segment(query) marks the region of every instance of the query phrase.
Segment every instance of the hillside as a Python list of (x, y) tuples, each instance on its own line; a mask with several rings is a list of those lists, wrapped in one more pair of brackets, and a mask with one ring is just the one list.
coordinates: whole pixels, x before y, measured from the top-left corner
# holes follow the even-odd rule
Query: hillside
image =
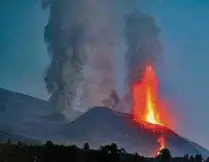
[[(103, 145), (114, 143), (132, 153), (137, 152), (142, 155), (147, 156), (152, 156), (154, 151), (160, 146), (156, 138), (160, 135), (163, 135), (166, 140), (166, 145), (171, 151), (174, 156), (182, 156), (185, 154), (195, 154), (199, 153), (207, 157), (209, 154), (208, 150), (193, 142), (177, 134), (172, 130), (166, 127), (157, 125), (153, 125), (145, 122), (135, 123), (132, 121), (132, 117), (128, 114), (115, 112), (108, 108), (102, 107), (96, 107), (87, 112), (72, 122), (70, 122), (60, 113), (54, 113), (49, 106), (47, 102), (25, 95), (0, 89), (0, 133), (0, 141), (5, 141), (8, 136), (12, 140), (26, 139), (30, 141), (36, 140), (43, 141), (51, 140), (57, 143), (74, 143), (79, 146), (83, 146), (86, 141), (91, 145), (91, 147), (96, 149)], [(150, 127), (158, 127), (154, 132)]]
[[(0, 88), (0, 131), (13, 135), (13, 134), (30, 139), (34, 139), (43, 140), (53, 139), (53, 134), (55, 133), (56, 127), (58, 127), (67, 121), (64, 116), (60, 113), (54, 113), (46, 101), (42, 100), (26, 95), (19, 93), (13, 92)], [(0, 141), (2, 141), (3, 137), (2, 139), (0, 135)], [(11, 140), (13, 140), (13, 136), (11, 136)]]
[[(186, 154), (195, 154), (200, 153), (204, 156), (208, 156), (209, 152), (205, 149), (201, 150), (197, 144), (193, 142), (192, 144), (180, 136), (170, 129), (166, 127), (142, 122), (137, 124), (132, 122), (131, 115), (119, 113), (113, 111), (107, 108), (99, 107), (94, 108), (81, 116), (70, 124), (69, 123), (68, 129), (63, 132), (63, 134), (68, 134), (70, 141), (81, 145), (86, 142), (87, 142), (96, 149), (101, 145), (105, 145), (113, 142), (124, 148), (128, 151), (133, 153), (137, 152), (142, 155), (148, 156), (152, 156), (155, 149), (159, 147), (157, 140), (158, 135), (163, 135), (166, 139), (167, 146), (171, 151), (173, 155), (178, 156), (182, 156)], [(157, 132), (149, 127), (158, 127)]]

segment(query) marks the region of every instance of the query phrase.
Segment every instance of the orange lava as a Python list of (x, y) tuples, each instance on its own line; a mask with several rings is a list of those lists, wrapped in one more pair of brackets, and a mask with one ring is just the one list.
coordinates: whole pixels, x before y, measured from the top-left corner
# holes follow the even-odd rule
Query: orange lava
[(158, 141), (160, 145), (160, 146), (159, 150), (163, 150), (161, 149), (165, 148), (166, 143), (165, 142), (164, 137), (160, 137), (159, 136)]
[[(151, 65), (147, 65), (145, 69), (145, 71), (142, 77), (142, 80), (132, 85), (132, 89), (133, 107), (132, 106), (133, 119), (135, 122), (144, 121), (155, 125), (151, 126), (153, 125), (148, 126), (148, 128), (156, 132), (160, 131), (160, 127), (156, 125), (165, 126), (167, 122), (168, 123), (170, 119), (168, 115), (169, 114), (165, 114), (164, 110), (164, 102), (159, 98), (158, 89), (158, 79)], [(159, 154), (159, 151), (164, 148), (165, 148), (166, 143), (165, 139), (162, 134), (158, 137), (159, 149), (158, 147), (156, 152), (155, 150), (154, 156)]]
[(166, 145), (166, 142), (163, 136), (160, 136), (160, 138), (159, 136), (157, 140), (159, 144), (159, 147), (156, 152), (155, 151), (154, 157), (157, 157), (162, 149), (164, 149)]
[(158, 110), (160, 105), (158, 101), (158, 80), (153, 69), (151, 65), (147, 65), (143, 77), (141, 81), (137, 83), (132, 86), (133, 104), (133, 109), (132, 107), (134, 117), (134, 121), (146, 121), (153, 124), (164, 125), (162, 121), (160, 119), (160, 115)]

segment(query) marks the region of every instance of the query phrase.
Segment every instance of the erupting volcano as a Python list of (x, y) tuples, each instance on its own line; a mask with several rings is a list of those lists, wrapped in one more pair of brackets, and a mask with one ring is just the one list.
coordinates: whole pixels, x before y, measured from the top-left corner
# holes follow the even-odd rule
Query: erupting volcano
[[(145, 121), (152, 124), (156, 125), (156, 128), (155, 126), (151, 126), (150, 129), (157, 129), (153, 131), (158, 131), (159, 127), (157, 127), (157, 125), (165, 126), (163, 125), (167, 122), (162, 120), (162, 115), (161, 113), (163, 109), (162, 104), (163, 106), (162, 101), (158, 96), (158, 80), (156, 75), (151, 65), (147, 65), (141, 81), (136, 83), (132, 86), (133, 107), (132, 109), (133, 113), (133, 120), (136, 122)], [(158, 137), (158, 142), (160, 146), (160, 147), (157, 152), (165, 147), (165, 139), (163, 136), (159, 136), (161, 137)], [(146, 125), (146, 127), (148, 127), (149, 128), (150, 127)]]

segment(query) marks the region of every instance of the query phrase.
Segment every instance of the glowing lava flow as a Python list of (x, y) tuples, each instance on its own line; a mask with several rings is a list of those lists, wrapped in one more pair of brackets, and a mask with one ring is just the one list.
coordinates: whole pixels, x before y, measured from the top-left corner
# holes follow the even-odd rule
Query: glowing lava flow
[(165, 148), (166, 144), (164, 137), (160, 136), (160, 138), (159, 136), (157, 140), (159, 144), (159, 147), (154, 155), (154, 157), (157, 157), (159, 154), (161, 150)]
[[(158, 80), (153, 69), (151, 65), (147, 65), (143, 76), (141, 82), (136, 83), (132, 86), (133, 104), (133, 109), (132, 107), (133, 113), (133, 120), (136, 122), (145, 121), (149, 123), (154, 124), (153, 126), (145, 123), (145, 126), (153, 131), (157, 132), (160, 131), (160, 127), (156, 126), (158, 125), (163, 126), (166, 124), (162, 122), (159, 111), (160, 112), (162, 112), (162, 102), (158, 97)], [(154, 156), (157, 156), (162, 149), (165, 148), (166, 142), (164, 137), (161, 133), (161, 135), (159, 135), (157, 140), (159, 144), (159, 148), (156, 149), (158, 150), (154, 152)]]
[(151, 65), (147, 65), (141, 82), (139, 83), (134, 84), (132, 88), (133, 102), (133, 109), (134, 121), (146, 121), (153, 124), (164, 125), (160, 119), (159, 113), (157, 111), (157, 106), (159, 106), (157, 101), (158, 89), (158, 80)]

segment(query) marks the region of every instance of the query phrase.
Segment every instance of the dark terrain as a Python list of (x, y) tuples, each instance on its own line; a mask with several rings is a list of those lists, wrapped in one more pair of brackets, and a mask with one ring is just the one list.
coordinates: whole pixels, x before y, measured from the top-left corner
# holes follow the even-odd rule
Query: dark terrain
[(205, 149), (194, 142), (192, 142), (180, 136), (170, 129), (166, 127), (150, 124), (145, 122), (133, 123), (131, 115), (122, 113), (115, 112), (108, 108), (102, 107), (96, 107), (82, 115), (72, 122), (69, 122), (61, 113), (53, 111), (49, 106), (47, 102), (42, 100), (25, 95), (0, 89), (0, 141), (4, 141), (9, 138), (14, 142), (21, 141), (33, 143), (39, 143), (45, 141), (51, 140), (55, 143), (71, 144), (75, 144), (82, 148), (84, 143), (88, 142), (93, 149), (97, 149), (102, 145), (106, 145), (112, 143), (116, 143), (119, 147), (124, 148), (128, 152), (133, 153), (137, 152), (141, 155), (146, 156), (152, 156), (154, 151), (160, 146), (156, 139), (160, 136), (163, 136), (166, 140), (166, 145), (171, 151), (173, 156), (182, 156), (186, 154), (200, 154), (204, 157), (209, 156), (209, 152)]
[(127, 153), (125, 149), (119, 147), (113, 143), (109, 145), (103, 146), (96, 150), (91, 149), (91, 146), (86, 142), (83, 147), (79, 148), (74, 145), (69, 146), (57, 145), (53, 144), (51, 141), (47, 141), (45, 145), (27, 145), (24, 143), (19, 142), (16, 144), (12, 144), (9, 142), (4, 144), (0, 144), (0, 161), (5, 162), (72, 162), (129, 162), (209, 162), (209, 158), (203, 160), (202, 156), (197, 154), (193, 156), (194, 155), (189, 156), (188, 154), (182, 157), (173, 157), (168, 149), (162, 149), (158, 155), (154, 158), (141, 156), (137, 153), (133, 154)]

